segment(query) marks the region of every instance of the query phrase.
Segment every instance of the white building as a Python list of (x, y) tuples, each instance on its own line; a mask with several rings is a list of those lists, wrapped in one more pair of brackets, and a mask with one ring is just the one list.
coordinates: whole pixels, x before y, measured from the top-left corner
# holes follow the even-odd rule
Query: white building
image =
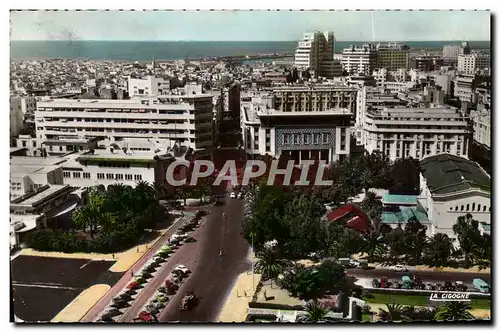
[(156, 77), (154, 76), (148, 76), (142, 79), (128, 77), (127, 84), (128, 82), (128, 89), (129, 97), (138, 96), (153, 96), (169, 94), (170, 92), (170, 80)]
[(469, 125), (469, 118), (464, 116), (455, 109), (440, 107), (438, 108), (385, 108), (381, 110), (367, 110), (364, 115), (364, 119), (360, 119), (363, 126), (362, 142), (366, 150), (370, 152), (377, 150), (385, 154), (392, 160), (408, 157), (419, 159), (442, 153), (448, 153), (468, 158), (469, 136), (471, 132)]
[(325, 32), (323, 33), (318, 31), (313, 33), (305, 33), (299, 42), (295, 54), (294, 66), (300, 70), (304, 70), (308, 69), (315, 73), (313, 75), (329, 78), (333, 78), (335, 73), (334, 58), (334, 32)]
[(245, 149), (248, 155), (269, 155), (277, 158), (284, 153), (298, 164), (303, 160), (312, 160), (316, 159), (328, 163), (342, 159), (350, 153), (350, 125), (353, 114), (349, 109), (333, 109), (321, 111), (296, 111), (290, 112), (278, 111), (262, 104), (252, 103), (242, 103), (241, 116), (243, 139)]
[(469, 54), (462, 54), (458, 56), (458, 66), (457, 68), (460, 73), (469, 74), (474, 74), (479, 71), (487, 70), (491, 67), (490, 60), (490, 55), (481, 53), (473, 53)]
[(342, 55), (342, 64), (343, 70), (351, 74), (360, 74), (371, 75), (373, 71), (377, 65), (377, 50), (372, 44), (366, 44), (361, 46), (351, 46), (347, 48), (344, 48)]
[(464, 158), (448, 154), (440, 154), (420, 160), (421, 174), (421, 193), (419, 200), (425, 208), (431, 221), (432, 233), (445, 233), (451, 238), (456, 240), (456, 236), (453, 232), (452, 228), (458, 217), (470, 213), (474, 219), (489, 226), (491, 209), (491, 177), (476, 163)]
[(17, 137), (22, 129), (27, 127), (26, 121), (32, 121), (32, 118), (36, 109), (36, 98), (32, 97), (24, 96), (25, 97), (17, 96), (12, 96), (10, 99), (10, 137)]
[(457, 59), (460, 53), (461, 47), (460, 45), (445, 45), (444, 44), (442, 54), (443, 52), (443, 58), (446, 59)]
[(22, 157), (12, 156), (10, 159), (10, 199), (15, 199), (46, 185), (63, 185), (63, 171), (60, 165), (58, 165), (62, 160), (56, 157), (49, 157), (45, 158), (37, 157)]
[(474, 140), (478, 143), (485, 146), (489, 149), (491, 149), (491, 114), (490, 110), (485, 109), (481, 111), (471, 111), (471, 118), (473, 123), (474, 135)]
[(200, 151), (212, 148), (212, 95), (198, 94), (192, 92), (188, 94), (168, 95), (153, 97), (136, 98), (131, 100), (76, 100), (54, 99), (38, 103), (38, 108), (36, 112), (36, 130), (37, 138), (41, 144), (49, 140), (101, 138), (121, 139), (125, 138), (166, 139), (170, 140), (172, 146), (176, 143)]

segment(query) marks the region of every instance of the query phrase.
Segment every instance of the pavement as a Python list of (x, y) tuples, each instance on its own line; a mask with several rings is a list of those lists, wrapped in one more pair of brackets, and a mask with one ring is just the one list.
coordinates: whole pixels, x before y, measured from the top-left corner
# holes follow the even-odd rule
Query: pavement
[[(439, 282), (443, 283), (446, 281), (456, 282), (454, 281), (461, 281), (468, 286), (471, 287), (473, 279), (479, 278), (490, 284), (491, 282), (491, 275), (479, 273), (449, 272), (443, 271), (444, 272), (428, 271), (416, 271), (417, 274), (423, 282)], [(385, 277), (392, 279), (401, 279), (405, 275), (413, 273), (413, 271), (407, 272), (397, 272), (386, 269), (374, 269), (370, 270), (356, 269), (347, 269), (347, 275), (357, 278), (369, 279)]]
[(90, 287), (85, 290), (51, 320), (52, 323), (62, 322), (67, 323), (74, 323), (80, 321), (85, 314), (87, 312), (95, 305), (96, 299), (100, 299), (111, 287), (105, 284), (98, 284)]
[[(101, 313), (105, 310), (111, 301), (118, 293), (122, 291), (127, 284), (132, 281), (131, 273), (125, 273), (119, 281), (103, 296), (92, 307), (82, 318), (79, 322), (92, 322), (98, 318)], [(129, 268), (128, 271), (139, 271), (145, 263), (153, 257), (153, 256), (185, 222), (185, 218), (181, 218), (165, 231), (161, 237), (157, 239), (153, 245), (149, 246), (146, 252), (140, 253), (140, 258), (133, 261), (128, 261)], [(125, 268), (128, 265), (124, 263)]]

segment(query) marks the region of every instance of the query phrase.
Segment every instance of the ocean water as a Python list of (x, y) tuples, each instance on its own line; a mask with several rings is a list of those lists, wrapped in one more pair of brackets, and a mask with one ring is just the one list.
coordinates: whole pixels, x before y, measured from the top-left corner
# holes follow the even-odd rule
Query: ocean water
[[(177, 42), (145, 41), (83, 41), (79, 40), (57, 41), (12, 41), (10, 51), (11, 58), (16, 59), (65, 58), (76, 58), (92, 60), (120, 60), (135, 61), (168, 60), (217, 56), (240, 55), (248, 55), (260, 53), (293, 52), (297, 45), (297, 41), (237, 42), (221, 42), (181, 41)], [(412, 48), (435, 49), (441, 49), (444, 44), (457, 44), (461, 42), (445, 41), (406, 42)], [(361, 42), (337, 41), (334, 46), (336, 53), (341, 53), (343, 48), (353, 45), (363, 44)], [(482, 49), (487, 49), (491, 46), (489, 41), (470, 41), (471, 48)]]

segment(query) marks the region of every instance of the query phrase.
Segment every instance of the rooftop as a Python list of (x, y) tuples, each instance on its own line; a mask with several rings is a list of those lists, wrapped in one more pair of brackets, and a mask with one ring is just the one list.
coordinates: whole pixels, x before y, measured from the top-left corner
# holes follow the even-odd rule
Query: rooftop
[(417, 196), (409, 195), (394, 195), (386, 193), (382, 197), (382, 204), (401, 205), (417, 205)]
[[(89, 152), (82, 154), (75, 159), (78, 161), (90, 160), (99, 161), (113, 161), (134, 162), (132, 161), (141, 162), (146, 162), (150, 163), (154, 161), (155, 156), (161, 156), (161, 153), (156, 153), (153, 151), (139, 151), (127, 150), (127, 154), (121, 150), (117, 150), (114, 152), (107, 150), (101, 149), (96, 149), (93, 154)], [(169, 154), (164, 152), (163, 156), (174, 158)]]
[(281, 116), (292, 117), (299, 116), (303, 117), (314, 116), (325, 116), (348, 115), (352, 115), (352, 113), (349, 109), (339, 108), (337, 109), (331, 109), (323, 111), (311, 111), (291, 112), (287, 112), (279, 111), (272, 109), (260, 110), (256, 113), (259, 117), (268, 116)]
[(406, 223), (410, 218), (414, 217), (423, 224), (427, 224), (430, 223), (427, 215), (424, 208), (418, 202), (416, 206), (401, 206), (395, 211), (383, 211), (381, 217), (381, 221), (384, 223), (396, 224), (399, 223)]
[(439, 154), (439, 155), (428, 157), (420, 161), (421, 172), (427, 183), (429, 189), (433, 195), (444, 195), (469, 190), (475, 188), (484, 190), (490, 193), (491, 189), (491, 178), (487, 173), (474, 162), (464, 158), (449, 154)]
[(44, 200), (45, 200), (51, 196), (54, 196), (67, 190), (72, 188), (68, 185), (51, 185), (49, 186), (48, 185), (41, 187), (38, 191), (20, 197), (16, 199), (11, 202), (11, 206), (28, 206), (30, 207), (39, 204)]

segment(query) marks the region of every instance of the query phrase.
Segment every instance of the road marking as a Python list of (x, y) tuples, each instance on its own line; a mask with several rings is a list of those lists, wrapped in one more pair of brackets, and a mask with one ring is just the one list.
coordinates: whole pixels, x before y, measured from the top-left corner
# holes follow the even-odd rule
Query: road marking
[(59, 286), (55, 286), (47, 284), (26, 284), (14, 282), (13, 281), (12, 286), (19, 287), (23, 287), (42, 288), (58, 289), (69, 290), (80, 290), (83, 288), (78, 288)]
[(92, 262), (92, 260), (89, 260), (89, 261), (81, 266), (80, 265), (80, 269), (83, 269), (84, 268)]

